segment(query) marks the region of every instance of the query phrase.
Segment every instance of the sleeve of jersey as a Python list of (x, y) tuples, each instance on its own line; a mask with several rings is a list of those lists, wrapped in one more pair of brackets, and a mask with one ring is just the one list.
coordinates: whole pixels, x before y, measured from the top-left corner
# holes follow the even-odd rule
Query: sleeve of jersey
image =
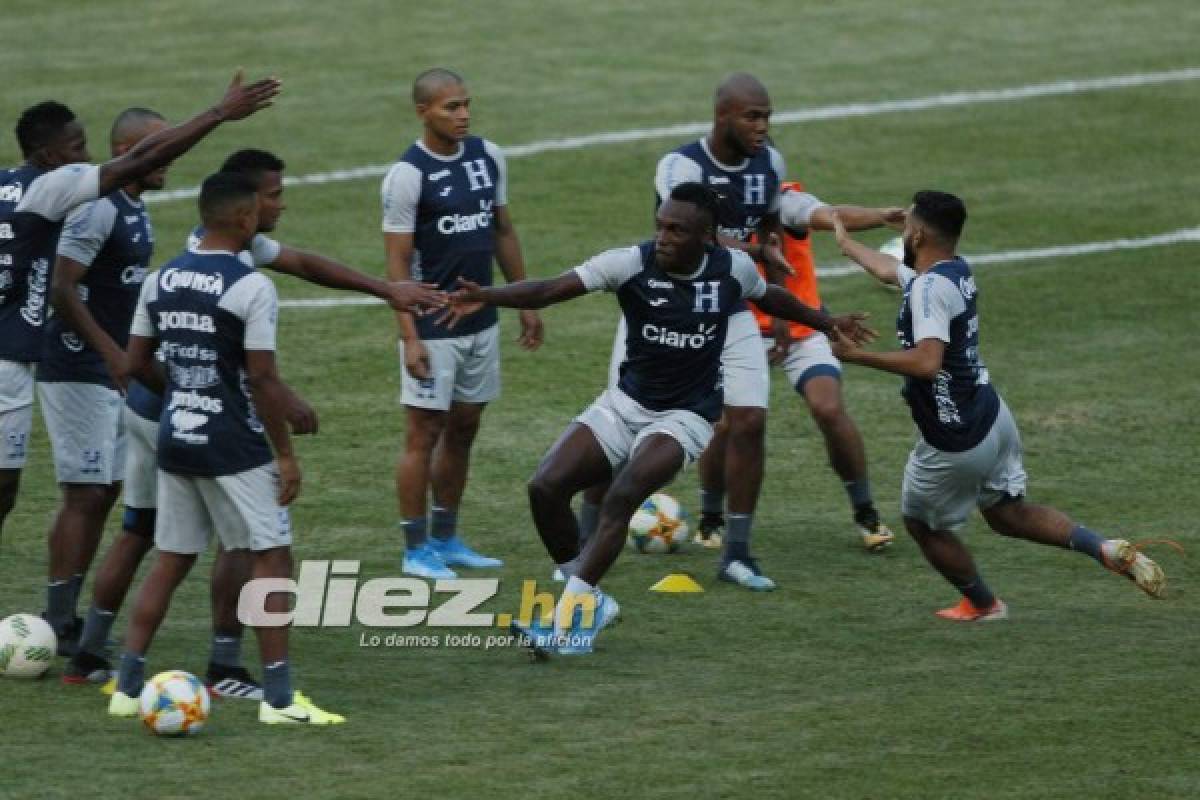
[[(780, 152), (773, 147), (768, 146), (769, 154), (772, 167), (780, 184), (786, 179), (786, 164), (784, 158)], [(768, 213), (775, 213), (780, 212), (781, 194), (778, 190), (768, 205)]]
[(804, 228), (809, 226), (812, 214), (819, 209), (828, 205), (808, 192), (786, 191), (781, 194), (779, 210), (782, 225), (791, 228)]
[(250, 250), (253, 261), (255, 267), (264, 267), (275, 263), (279, 258), (282, 248), (280, 243), (262, 234), (256, 234), (252, 240)]
[(732, 274), (742, 287), (742, 298), (752, 300), (761, 298), (766, 291), (767, 285), (752, 259), (742, 250), (730, 250), (732, 258)]
[[(235, 289), (242, 289), (240, 295), (231, 301), (229, 310), (241, 317), (244, 321), (244, 331), (243, 346), (246, 350), (272, 351), (276, 350), (276, 332), (278, 312), (278, 300), (274, 284), (262, 273), (254, 273), (243, 278)], [(223, 307), (229, 295), (222, 299)]]
[(414, 233), (416, 225), (417, 209), (420, 197), (422, 176), (417, 168), (404, 161), (395, 164), (386, 175), (382, 185), (382, 196), (383, 216), (382, 229), (384, 233)]
[(910, 294), (910, 301), (912, 309), (914, 341), (918, 342), (924, 339), (936, 338), (948, 343), (950, 339), (950, 321), (966, 308), (960, 292), (951, 282), (942, 276), (933, 274), (926, 274), (915, 279)]
[(703, 173), (700, 165), (691, 159), (678, 153), (672, 152), (664, 156), (659, 162), (656, 170), (655, 181), (655, 190), (660, 203), (666, 200), (672, 189), (682, 183), (703, 181)]
[(497, 169), (497, 178), (495, 188), (495, 206), (507, 206), (507, 165), (502, 149), (491, 141), (484, 140), (484, 146), (486, 151), (496, 163)]
[(131, 324), (130, 334), (147, 338), (156, 338), (158, 333), (148, 310), (148, 304), (156, 299), (159, 273), (156, 271), (147, 277), (142, 285), (134, 315)]
[(901, 289), (905, 289), (911, 281), (915, 280), (917, 273), (911, 268), (899, 261), (896, 266), (897, 276), (897, 282)]
[(68, 215), (57, 246), (58, 255), (68, 258), (85, 266), (90, 266), (111, 234), (116, 218), (116, 209), (110, 201), (104, 198), (76, 206)]
[(100, 166), (79, 163), (62, 166), (37, 178), (28, 188), (17, 207), (16, 212), (34, 213), (50, 221), (62, 220), (77, 205), (98, 198)]
[(614, 292), (642, 269), (640, 252), (637, 247), (608, 250), (595, 256), (574, 269), (589, 292), (604, 291)]

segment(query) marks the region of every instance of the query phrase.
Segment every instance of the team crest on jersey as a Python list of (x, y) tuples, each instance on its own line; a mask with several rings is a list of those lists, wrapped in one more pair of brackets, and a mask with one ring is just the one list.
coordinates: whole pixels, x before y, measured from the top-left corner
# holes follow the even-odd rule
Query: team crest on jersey
[(700, 313), (718, 313), (720, 309), (720, 281), (695, 281), (693, 285), (695, 292), (695, 303), (693, 311)]

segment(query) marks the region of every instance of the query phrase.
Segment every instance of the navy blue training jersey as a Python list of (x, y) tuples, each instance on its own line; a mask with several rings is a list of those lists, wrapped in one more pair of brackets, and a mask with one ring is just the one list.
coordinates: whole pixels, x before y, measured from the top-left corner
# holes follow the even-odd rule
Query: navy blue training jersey
[[(464, 277), (483, 286), (492, 286), (495, 245), (494, 225), (496, 208), (506, 205), (506, 170), (502, 153), (494, 144), (473, 135), (464, 140), (457, 156), (445, 157), (432, 153), (419, 142), (408, 148), (383, 181), (384, 233), (413, 233), (414, 249), (411, 270), (413, 279), (436, 284), (442, 290), (458, 289), (458, 277)], [(451, 330), (436, 322), (437, 314), (414, 318), (417, 331), (421, 339), (447, 338), (477, 333), (497, 324), (497, 309), (487, 305)]]
[(146, 283), (131, 333), (158, 339), (166, 378), (158, 441), (158, 462), (163, 470), (186, 475), (207, 476), (234, 474), (269, 463), (273, 457), (251, 399), (245, 371), (246, 350), (274, 350), (277, 303), (274, 287), (263, 274), (247, 266), (232, 253), (188, 250), (167, 264)]
[[(130, 326), (142, 284), (145, 279), (153, 251), (153, 231), (144, 205), (120, 190), (78, 208), (68, 216), (58, 242), (58, 254), (89, 267), (78, 286), (82, 301), (99, 326), (124, 350), (127, 344)], [(59, 316), (51, 316), (46, 325), (45, 345), (36, 378), (43, 382), (88, 382), (115, 388), (99, 353), (92, 348)]]
[(0, 171), (0, 359), (22, 362), (37, 362), (41, 357), (48, 291), (58, 237), (66, 214), (78, 204), (95, 198), (99, 168), (84, 164), (72, 164), (48, 172), (36, 166), (26, 164), (15, 168)]
[(684, 277), (669, 274), (656, 264), (653, 241), (635, 247), (605, 252), (576, 269), (589, 291), (606, 290), (615, 292), (628, 328), (624, 360), (617, 387), (647, 409), (658, 411), (678, 409), (691, 411), (712, 422), (722, 414), (721, 357), (729, 319), (744, 299), (760, 298), (767, 286), (746, 254), (719, 247), (711, 248), (697, 273)]
[(940, 451), (957, 452), (971, 449), (985, 438), (997, 417), (1000, 401), (979, 354), (979, 319), (977, 309), (978, 291), (970, 268), (962, 258), (940, 262), (921, 275), (902, 265), (897, 270), (904, 293), (897, 322), (897, 335), (904, 349), (912, 349), (922, 339), (937, 338), (946, 343), (941, 370), (932, 381), (906, 377), (903, 394), (911, 409), (912, 417), (925, 440)]

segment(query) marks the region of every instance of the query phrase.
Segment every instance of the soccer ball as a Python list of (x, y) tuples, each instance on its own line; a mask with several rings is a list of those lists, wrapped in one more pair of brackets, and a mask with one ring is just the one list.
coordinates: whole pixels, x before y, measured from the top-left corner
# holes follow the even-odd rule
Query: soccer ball
[(39, 678), (48, 668), (56, 652), (57, 638), (51, 626), (40, 617), (23, 613), (12, 615), (0, 621), (0, 676)]
[(183, 671), (168, 671), (157, 674), (145, 683), (139, 698), (139, 713), (144, 724), (156, 735), (172, 736), (195, 735), (202, 730), (210, 712), (210, 699), (207, 689), (195, 676)]
[(638, 551), (644, 553), (669, 553), (677, 551), (687, 539), (688, 533), (686, 514), (676, 500), (665, 494), (660, 493), (650, 496), (635, 513), (629, 523), (628, 542)]

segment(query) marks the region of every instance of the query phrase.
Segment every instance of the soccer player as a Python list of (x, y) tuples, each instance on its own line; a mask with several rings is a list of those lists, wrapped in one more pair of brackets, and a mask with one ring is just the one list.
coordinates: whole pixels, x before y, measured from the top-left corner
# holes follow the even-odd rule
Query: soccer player
[[(94, 557), (108, 514), (119, 495), (124, 471), (125, 431), (121, 421), (122, 394), (127, 380), (125, 347), (140, 288), (147, 274), (153, 250), (153, 231), (141, 195), (147, 189), (162, 189), (166, 167), (147, 174), (109, 194), (77, 207), (68, 216), (59, 239), (49, 299), (55, 312), (46, 322), (44, 348), (36, 372), (38, 391), (63, 499), (50, 529), (51, 571), (61, 570), (72, 554), (77, 554), (76, 570), (81, 577)], [(147, 109), (131, 107), (116, 117), (110, 135), (111, 156), (118, 158), (142, 140), (168, 126), (162, 116)], [(74, 600), (62, 591), (51, 593), (47, 617), (59, 630), (75, 618), (75, 606), (59, 607), (56, 601)]]
[[(437, 67), (417, 76), (411, 95), (424, 130), (420, 139), (407, 149), (382, 182), (383, 228), (389, 275), (394, 280), (417, 278), (451, 290), (460, 276), (485, 286), (492, 284), (494, 258), (508, 282), (524, 280), (525, 270), (519, 240), (508, 209), (506, 163), (499, 147), (469, 133), (471, 97), (461, 76)], [(459, 535), (457, 515), (468, 476), (470, 452), (486, 405), (498, 396), (500, 385), (498, 322), (495, 309), (488, 307), (464, 320), (453, 332), (435, 318), (397, 313), (402, 361), (402, 402), (406, 409), (406, 441), (396, 469), (396, 484), (405, 546), (402, 568), (405, 573), (426, 578), (450, 578), (456, 575), (449, 567), (499, 567), (503, 561), (476, 553)], [(542, 343), (542, 323), (534, 311), (525, 310), (520, 313), (520, 345), (530, 351)], [(432, 514), (427, 520), (427, 497), (432, 493)]]
[[(777, 283), (791, 270), (772, 234), (779, 234), (780, 186), (786, 171), (783, 157), (767, 141), (772, 104), (765, 86), (751, 75), (740, 73), (727, 77), (715, 91), (713, 127), (706, 136), (665, 155), (658, 163), (655, 178), (656, 197), (661, 204), (675, 186), (688, 182), (701, 182), (722, 197), (716, 240), (725, 247), (742, 250), (764, 265), (768, 282)], [(755, 319), (746, 303), (739, 301), (730, 322), (722, 357), (725, 398), (723, 416), (699, 464), (702, 515), (698, 532), (703, 540), (725, 533), (717, 577), (759, 592), (775, 589), (775, 582), (763, 574), (749, 550), (753, 515), (761, 486), (765, 457), (765, 431), (769, 389), (769, 370)], [(581, 515), (585, 539), (598, 518), (599, 500), (595, 490), (584, 497)], [(628, 332), (619, 325), (612, 360), (619, 364)], [(724, 515), (727, 490), (729, 514), (727, 524)]]
[[(134, 380), (129, 387), (124, 423), (129, 433), (123, 529), (106, 556), (96, 576), (92, 606), (88, 610), (78, 650), (63, 672), (67, 684), (106, 680), (111, 668), (104, 651), (109, 632), (141, 561), (152, 546), (156, 512), (156, 441), (162, 398)], [(398, 311), (440, 304), (445, 295), (413, 282), (393, 283), (368, 276), (324, 256), (283, 245), (266, 235), (274, 230), (285, 207), (283, 176), (285, 164), (278, 156), (262, 150), (245, 148), (228, 156), (220, 171), (244, 174), (256, 183), (258, 191), (259, 215), (258, 231), (249, 247), (238, 255), (248, 266), (266, 267), (330, 288), (358, 291), (382, 298)], [(240, 662), (242, 626), (236, 615), (238, 596), (252, 569), (253, 559), (247, 551), (227, 551), (219, 546), (212, 573), (213, 641), (205, 681), (217, 695), (261, 701), (262, 689)], [(284, 414), (299, 433), (316, 429), (316, 414), (297, 396), (291, 395)], [(188, 249), (197, 247), (205, 231), (199, 227), (189, 236)]]
[[(711, 439), (723, 402), (720, 378), (724, 342), (731, 319), (746, 298), (756, 300), (767, 313), (825, 331), (841, 326), (848, 337), (866, 339), (873, 334), (860, 325), (858, 316), (835, 318), (805, 305), (781, 287), (766, 284), (745, 252), (713, 245), (719, 218), (719, 199), (700, 182), (675, 185), (657, 211), (655, 240), (632, 247), (607, 251), (554, 279), (522, 281), (503, 287), (481, 287), (463, 280), (465, 289), (451, 296), (452, 308), (460, 314), (476, 302), (519, 308), (539, 308), (601, 290), (616, 293), (629, 334), (618, 386), (610, 388), (568, 427), (541, 462), (528, 488), (533, 519), (548, 553), (569, 578), (555, 614), (554, 639), (540, 643), (563, 654), (591, 653), (594, 635), (617, 615), (617, 603), (596, 587), (621, 551), (631, 516), (648, 496), (672, 480), (685, 464), (699, 457)], [(575, 492), (612, 480), (601, 507), (597, 529), (580, 554), (577, 522), (569, 504)], [(583, 606), (584, 616), (576, 623), (572, 609)]]
[[(276, 294), (272, 281), (236, 256), (250, 244), (258, 229), (257, 184), (247, 176), (234, 173), (215, 173), (203, 182), (198, 203), (205, 232), (197, 247), (170, 261), (144, 285), (131, 331), (129, 356), (134, 372), (151, 389), (160, 388), (165, 402), (158, 435), (159, 480), (155, 542), (159, 554), (137, 597), (108, 713), (122, 717), (136, 716), (144, 678), (145, 656), (175, 591), (215, 532), (227, 550), (253, 550), (255, 577), (285, 579), (291, 576), (291, 530), (287, 507), (300, 491), (301, 471), (291, 445), (284, 408), (290, 396), (278, 374), (275, 361)], [(344, 722), (343, 717), (322, 710), (291, 686), (287, 627), (256, 627), (264, 670), (264, 696), (258, 718), (265, 723), (328, 725)], [(287, 599), (277, 591), (266, 598), (267, 611), (286, 611)], [(153, 354), (160, 346), (164, 363), (158, 367)]]
[(835, 231), (841, 250), (882, 282), (901, 286), (904, 295), (897, 320), (897, 334), (903, 349), (893, 352), (868, 352), (833, 332), (833, 350), (839, 359), (904, 376), (904, 395), (920, 435), (905, 468), (901, 506), (906, 527), (929, 563), (963, 595), (958, 605), (936, 612), (940, 618), (965, 622), (1006, 619), (1009, 609), (987, 586), (958, 534), (964, 527), (972, 506), (978, 505), (987, 524), (999, 534), (1086, 553), (1109, 570), (1126, 576), (1150, 596), (1160, 596), (1167, 582), (1163, 570), (1128, 541), (1107, 538), (1075, 522), (1059, 510), (1027, 502), (1021, 443), (1013, 416), (992, 385), (979, 351), (978, 290), (968, 263), (957, 254), (957, 245), (968, 214), (962, 200), (940, 190), (916, 192), (903, 231), (904, 257), (902, 262), (854, 241), (839, 220)]
[[(772, 318), (752, 304), (770, 364), (781, 367), (790, 383), (803, 398), (824, 440), (830, 465), (841, 480), (849, 498), (858, 532), (866, 551), (876, 552), (892, 543), (894, 535), (882, 521), (873, 501), (868, 476), (865, 447), (860, 433), (845, 407), (841, 390), (841, 366), (832, 353), (828, 338), (806, 326), (795, 323), (778, 327)], [(850, 230), (862, 230), (888, 225), (903, 225), (904, 210), (900, 208), (868, 208), (844, 205), (830, 206), (804, 190), (799, 181), (783, 182), (780, 215), (783, 229), (782, 250), (794, 273), (782, 278), (781, 285), (810, 307), (821, 307), (809, 232), (813, 230), (832, 230), (835, 211)], [(720, 538), (715, 534), (707, 538), (698, 531), (697, 542), (707, 544)]]
[[(83, 126), (66, 106), (49, 100), (24, 111), (15, 130), (26, 163), (0, 173), (0, 527), (15, 503), (32, 419), (34, 364), (41, 359), (47, 296), (57, 241), (66, 215), (77, 205), (109, 194), (170, 163), (223, 122), (242, 119), (271, 104), (281, 87), (276, 79), (264, 79), (244, 87), (239, 70), (219, 103), (181, 124), (145, 138), (122, 155), (98, 166), (83, 164), (90, 158)], [(60, 538), (51, 537), (46, 614), (65, 652), (69, 652), (81, 623), (74, 615), (78, 592), (92, 554), (85, 548), (67, 548)]]

